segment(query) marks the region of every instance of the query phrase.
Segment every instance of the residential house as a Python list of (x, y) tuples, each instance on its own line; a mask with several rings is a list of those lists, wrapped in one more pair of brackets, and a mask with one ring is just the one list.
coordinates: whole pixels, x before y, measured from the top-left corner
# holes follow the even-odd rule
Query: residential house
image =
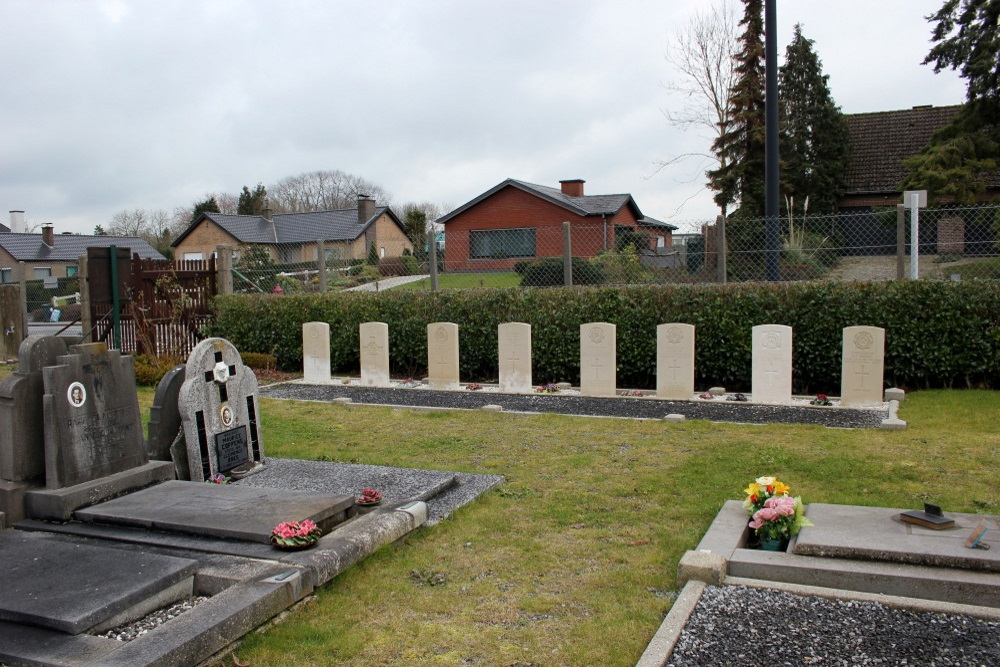
[(88, 247), (107, 247), (114, 245), (122, 248), (126, 247), (144, 259), (165, 259), (162, 255), (142, 239), (135, 237), (79, 235), (66, 233), (56, 235), (52, 225), (43, 226), (40, 234), (24, 232), (23, 211), (11, 211), (11, 226), (0, 225), (0, 283), (16, 282), (19, 278), (16, 268), (23, 261), (27, 280), (50, 278), (70, 278), (76, 275), (79, 269), (79, 257), (87, 254)]
[(272, 214), (266, 210), (261, 216), (202, 213), (172, 244), (177, 259), (205, 259), (215, 253), (218, 245), (224, 244), (238, 246), (254, 245), (266, 248), (272, 260), (279, 263), (314, 262), (318, 259), (317, 242), (322, 240), (327, 259), (344, 260), (367, 258), (372, 245), (380, 257), (397, 257), (413, 250), (412, 243), (407, 239), (402, 222), (389, 207), (376, 207), (374, 200), (361, 195), (356, 209)]
[(563, 222), (570, 222), (572, 255), (580, 257), (594, 257), (599, 251), (615, 249), (616, 240), (624, 233), (647, 233), (649, 253), (654, 255), (657, 249), (669, 248), (675, 226), (644, 216), (630, 194), (585, 195), (583, 179), (563, 180), (559, 189), (512, 179), (507, 179), (437, 220), (445, 228), (445, 267), (453, 271), (510, 270), (520, 260), (563, 255)]
[[(916, 155), (929, 143), (934, 132), (948, 124), (961, 109), (961, 105), (938, 107), (927, 105), (908, 109), (846, 115), (851, 146), (847, 176), (847, 187), (838, 202), (838, 209), (843, 212), (863, 211), (873, 207), (894, 206), (902, 202), (901, 184), (909, 172), (903, 164), (905, 159)], [(988, 196), (1000, 195), (1000, 172), (993, 174), (987, 183)]]

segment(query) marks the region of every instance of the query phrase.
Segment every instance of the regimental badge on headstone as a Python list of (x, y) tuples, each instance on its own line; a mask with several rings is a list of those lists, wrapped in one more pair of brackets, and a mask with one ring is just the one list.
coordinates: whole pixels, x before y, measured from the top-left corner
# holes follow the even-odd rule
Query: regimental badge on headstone
[(184, 383), (181, 387), (178, 400), (188, 457), (189, 479), (202, 482), (216, 472), (226, 474), (238, 468), (242, 470), (264, 462), (264, 451), (260, 432), (258, 383), (252, 371), (244, 365), (236, 348), (229, 342), (218, 337), (204, 340), (192, 351), (187, 363)]

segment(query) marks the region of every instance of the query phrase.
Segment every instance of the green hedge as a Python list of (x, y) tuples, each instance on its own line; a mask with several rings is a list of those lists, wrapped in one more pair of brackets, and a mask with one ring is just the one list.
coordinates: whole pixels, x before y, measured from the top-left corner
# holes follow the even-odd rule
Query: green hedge
[(839, 393), (843, 327), (869, 324), (886, 328), (886, 384), (912, 389), (943, 386), (1000, 386), (1000, 285), (974, 282), (909, 281), (880, 283), (743, 284), (726, 286), (651, 286), (616, 288), (486, 289), (439, 292), (415, 291), (286, 295), (231, 295), (217, 298), (217, 316), (209, 333), (229, 339), (242, 351), (273, 353), (284, 370), (302, 369), (301, 323), (320, 320), (331, 324), (331, 361), (335, 372), (359, 372), (359, 324), (370, 320), (389, 323), (391, 365), (395, 373), (418, 376), (426, 371), (426, 324), (438, 321), (456, 322), (460, 328), (460, 374), (463, 381), (491, 381), (497, 378), (497, 325), (506, 322), (527, 322), (533, 327), (533, 382), (579, 381), (579, 325), (603, 320), (617, 325), (619, 387), (649, 388), (655, 387), (656, 325), (669, 322), (684, 322), (696, 325), (696, 382), (699, 389), (718, 384), (733, 390), (749, 390), (751, 367), (750, 327), (760, 324), (784, 324), (794, 328), (794, 391), (804, 393)]

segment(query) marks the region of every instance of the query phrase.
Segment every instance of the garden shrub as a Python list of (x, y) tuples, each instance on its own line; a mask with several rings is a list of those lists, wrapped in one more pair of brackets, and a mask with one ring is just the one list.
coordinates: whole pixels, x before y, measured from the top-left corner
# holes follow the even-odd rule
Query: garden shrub
[(244, 365), (256, 370), (273, 370), (277, 368), (277, 360), (275, 356), (267, 353), (249, 352), (241, 352), (241, 357)]
[(459, 324), (460, 374), (463, 381), (491, 381), (497, 378), (497, 326), (508, 321), (532, 324), (533, 382), (579, 381), (579, 325), (602, 321), (617, 324), (618, 387), (655, 388), (656, 325), (669, 322), (684, 322), (696, 325), (696, 387), (719, 385), (738, 391), (750, 390), (751, 328), (762, 323), (793, 326), (793, 387), (796, 392), (839, 394), (843, 328), (857, 324), (886, 328), (885, 382), (905, 388), (952, 386), (1000, 386), (1000, 285), (985, 282), (919, 281), (898, 282), (692, 285), (531, 289), (507, 288), (431, 291), (273, 295), (229, 295), (216, 298), (217, 314), (209, 333), (227, 338), (242, 351), (273, 352), (281, 370), (302, 370), (301, 323), (317, 320), (331, 324), (331, 365), (338, 373), (359, 371), (359, 325), (370, 320), (389, 323), (390, 359), (394, 373), (412, 375), (426, 371), (426, 325), (445, 320)]
[(179, 356), (171, 355), (156, 356), (148, 355), (134, 355), (134, 363), (136, 384), (140, 386), (157, 386), (165, 374), (177, 365), (182, 365), (186, 363), (185, 359)]
[[(522, 287), (538, 287), (559, 286), (564, 284), (564, 278), (563, 257), (551, 257), (536, 261), (524, 268), (520, 285)], [(577, 285), (593, 285), (603, 283), (605, 275), (601, 267), (578, 257), (572, 257), (573, 283)]]

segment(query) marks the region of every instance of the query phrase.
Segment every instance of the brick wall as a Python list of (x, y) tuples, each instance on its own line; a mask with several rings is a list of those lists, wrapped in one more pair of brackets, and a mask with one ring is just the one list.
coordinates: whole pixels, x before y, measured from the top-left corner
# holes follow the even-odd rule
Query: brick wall
[[(236, 246), (240, 245), (238, 240), (219, 226), (210, 220), (205, 219), (176, 246), (174, 256), (178, 259), (184, 259), (186, 253), (200, 253), (202, 259), (208, 259), (216, 250), (218, 245), (225, 244)], [(275, 253), (273, 248), (268, 247), (268, 250), (274, 260), (278, 261), (278, 257)]]
[(937, 252), (939, 255), (948, 254), (964, 254), (965, 223), (961, 217), (951, 217), (940, 219), (937, 224)]

